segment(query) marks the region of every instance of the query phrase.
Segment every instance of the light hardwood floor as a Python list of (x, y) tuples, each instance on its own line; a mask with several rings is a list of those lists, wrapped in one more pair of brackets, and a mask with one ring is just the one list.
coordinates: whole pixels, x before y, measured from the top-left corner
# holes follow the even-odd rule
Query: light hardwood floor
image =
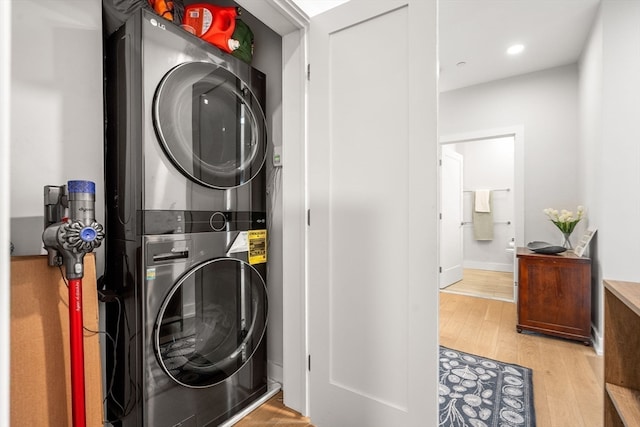
[(597, 355), (592, 347), (577, 342), (540, 335), (515, 332), (517, 317), (515, 303), (444, 293), (440, 293), (440, 344), (448, 347), (510, 363), (518, 364), (533, 369), (534, 397), (537, 425), (543, 427), (601, 427), (603, 423), (603, 358)]
[(283, 396), (281, 391), (233, 426), (236, 427), (303, 427), (313, 427), (308, 418), (303, 416), (299, 413), (287, 407), (283, 403)]
[(505, 272), (471, 269), (464, 269), (463, 274), (463, 279), (441, 290), (443, 292), (459, 294), (510, 301), (514, 301), (514, 281), (512, 272)]
[[(517, 317), (515, 303), (442, 292), (440, 296), (440, 344), (458, 350), (528, 367), (533, 369), (534, 397), (537, 425), (541, 427), (601, 427), (603, 423), (603, 358), (596, 355), (594, 349), (581, 343), (539, 335), (516, 332), (515, 327)], [(235, 426), (239, 427), (260, 426), (295, 427), (311, 427), (310, 420), (283, 406), (280, 393)]]

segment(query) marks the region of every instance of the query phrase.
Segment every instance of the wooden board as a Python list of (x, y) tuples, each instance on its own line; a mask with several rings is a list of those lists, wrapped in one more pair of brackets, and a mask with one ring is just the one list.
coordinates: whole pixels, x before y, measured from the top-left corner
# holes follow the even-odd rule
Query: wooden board
[(606, 391), (616, 409), (622, 423), (626, 426), (631, 426), (640, 419), (640, 392), (638, 391), (606, 383), (605, 385)]
[(605, 414), (604, 418), (605, 426), (612, 427), (636, 425), (640, 415), (640, 366), (635, 362), (640, 348), (640, 337), (637, 332), (640, 328), (640, 283), (609, 280), (604, 280), (604, 304), (605, 308), (604, 331), (605, 363), (605, 385), (607, 393), (605, 397)]
[[(71, 387), (70, 383), (68, 291), (59, 268), (48, 266), (46, 256), (11, 257), (11, 394), (11, 426), (71, 426)], [(84, 331), (84, 339), (86, 403), (87, 426), (94, 427), (103, 426), (102, 387), (99, 334)], [(84, 327), (92, 331), (98, 331), (98, 313), (95, 259), (93, 253), (85, 256), (85, 274), (83, 278), (83, 307)]]

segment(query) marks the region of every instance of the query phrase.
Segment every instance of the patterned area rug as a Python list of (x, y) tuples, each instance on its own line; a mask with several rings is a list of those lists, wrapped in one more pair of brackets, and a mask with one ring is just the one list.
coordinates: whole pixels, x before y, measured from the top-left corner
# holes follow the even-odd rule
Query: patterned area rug
[(536, 426), (533, 399), (532, 370), (523, 366), (508, 364), (440, 346), (439, 359), (439, 427), (532, 427)]

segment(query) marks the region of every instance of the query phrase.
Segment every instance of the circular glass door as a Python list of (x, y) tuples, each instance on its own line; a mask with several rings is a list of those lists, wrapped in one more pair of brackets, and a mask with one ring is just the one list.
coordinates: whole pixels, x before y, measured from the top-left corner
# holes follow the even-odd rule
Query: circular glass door
[(173, 380), (187, 387), (198, 388), (210, 387), (230, 377), (249, 361), (265, 334), (267, 317), (267, 293), (265, 283), (255, 268), (243, 261), (227, 258), (210, 260), (190, 271), (177, 282), (162, 305), (154, 328), (154, 346), (157, 357), (163, 369)]
[(153, 105), (153, 123), (162, 147), (176, 167), (188, 178), (208, 187), (221, 189), (232, 188), (248, 183), (259, 171), (265, 162), (267, 143), (265, 118), (262, 108), (248, 86), (240, 79), (229, 71), (212, 63), (191, 62), (178, 65), (167, 73), (156, 90)]

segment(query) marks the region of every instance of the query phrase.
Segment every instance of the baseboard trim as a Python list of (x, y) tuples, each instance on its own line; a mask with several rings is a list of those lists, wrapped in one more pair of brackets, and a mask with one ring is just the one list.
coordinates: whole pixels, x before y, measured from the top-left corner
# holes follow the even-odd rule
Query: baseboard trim
[(592, 342), (595, 353), (600, 356), (604, 355), (604, 347), (603, 338), (596, 327), (592, 324), (591, 328), (592, 330)]
[(481, 270), (497, 271), (506, 272), (513, 272), (514, 270), (513, 264), (503, 263), (493, 263), (489, 262), (473, 261), (466, 260), (462, 263), (464, 268)]

